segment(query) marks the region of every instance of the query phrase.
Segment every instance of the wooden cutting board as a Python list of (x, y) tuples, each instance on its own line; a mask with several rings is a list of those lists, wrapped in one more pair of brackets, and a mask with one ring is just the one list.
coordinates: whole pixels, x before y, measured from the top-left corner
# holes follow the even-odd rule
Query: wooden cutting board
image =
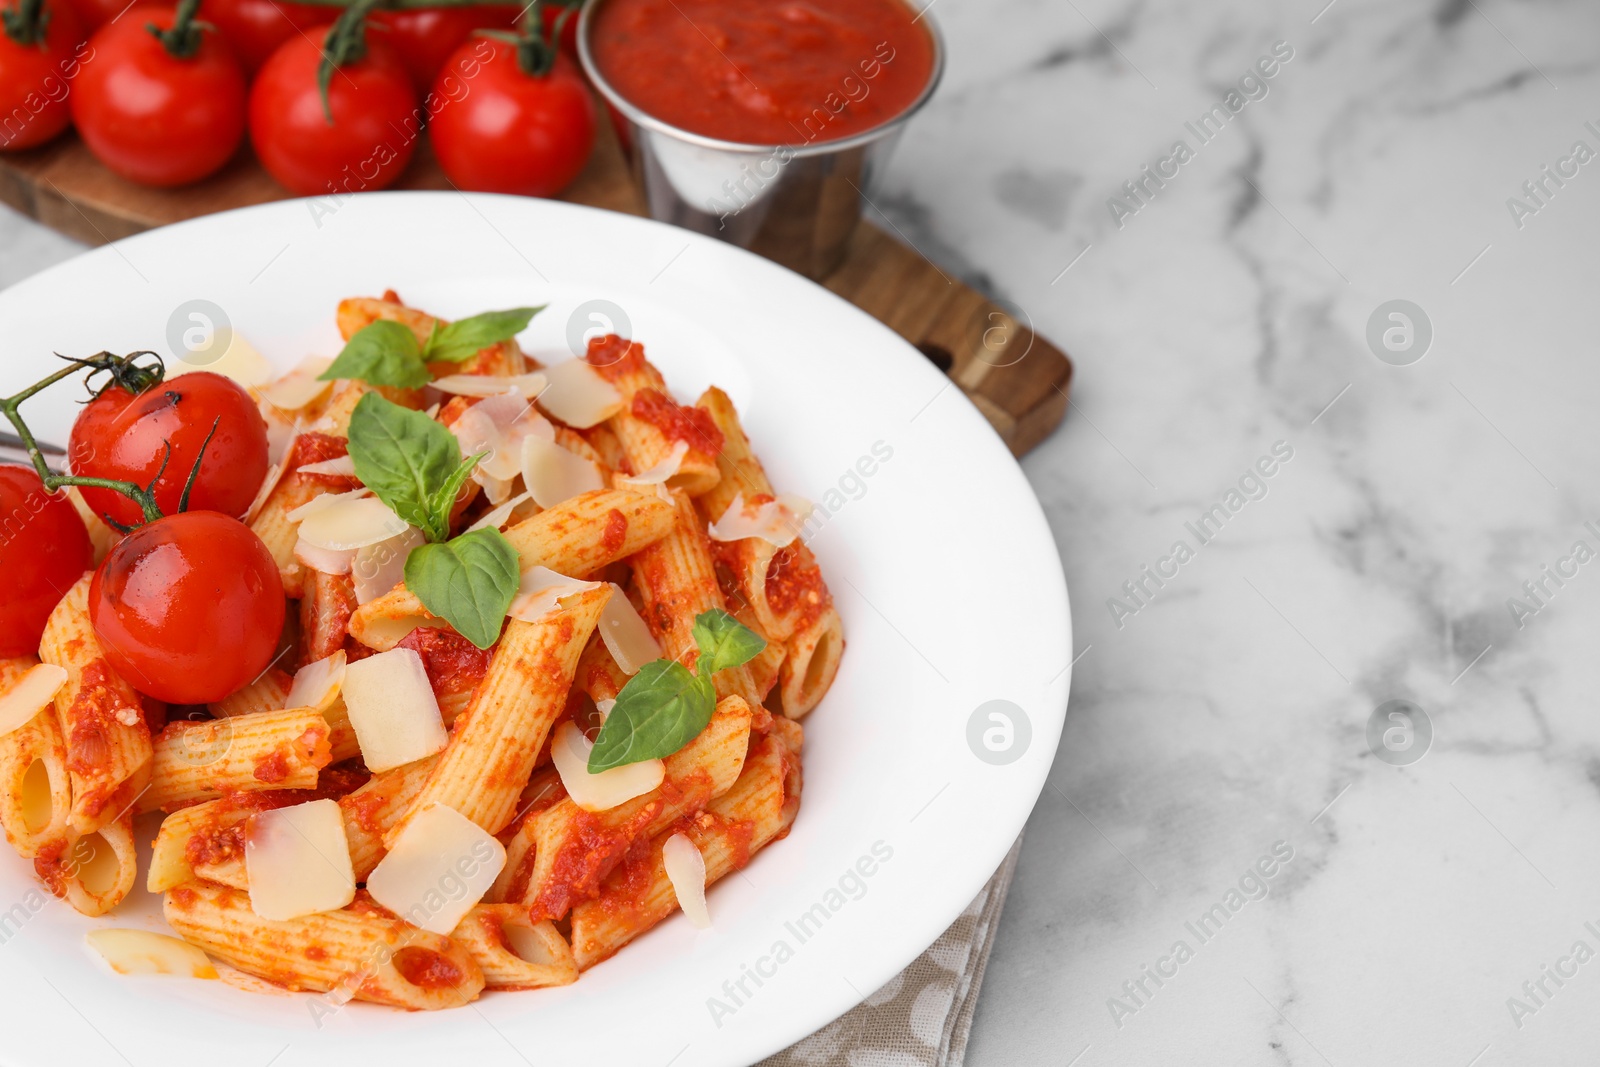
[[(1066, 410), (1073, 366), (1065, 354), (976, 291), (952, 278), (869, 221), (855, 232), (844, 263), (822, 283), (889, 326), (924, 353), (966, 393), (1018, 457), (1036, 445), (1058, 425)], [(199, 184), (175, 190), (150, 189), (125, 181), (101, 166), (71, 131), (52, 143), (23, 153), (0, 154), (0, 201), (71, 237), (96, 245), (197, 216), (289, 197), (245, 149), (226, 169)], [(604, 121), (593, 159), (562, 199), (621, 212), (645, 213), (609, 125)], [(444, 189), (452, 187), (434, 160), (424, 137), (399, 189)]]

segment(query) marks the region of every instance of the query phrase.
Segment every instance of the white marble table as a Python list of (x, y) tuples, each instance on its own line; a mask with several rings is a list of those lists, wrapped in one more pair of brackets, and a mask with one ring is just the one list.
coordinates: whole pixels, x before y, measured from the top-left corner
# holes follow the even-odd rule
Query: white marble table
[[(1600, 493), (1592, 461), (1600, 381), (1591, 337), (1600, 271), (1600, 163), (1574, 159), (1575, 141), (1600, 153), (1600, 8), (1576, 0), (1519, 5), (1500, 0), (1118, 3), (1111, 0), (938, 0), (952, 61), (940, 97), (906, 137), (879, 204), (907, 239), (950, 270), (1005, 297), (1077, 359), (1075, 402), (1065, 427), (1024, 462), (1054, 526), (1074, 597), (1077, 663), (1065, 740), (1031, 826), (978, 1013), (967, 1063), (980, 1067), (1026, 1064), (1589, 1064), (1600, 1031), (1600, 757), (1600, 669), (1591, 651), (1600, 604)], [(8, 213), (0, 217), (0, 285), (75, 253), (72, 245)], [(1394, 752), (1367, 742), (1368, 718), (1387, 700), (1413, 701), (1432, 723), (1432, 749)], [(1415, 303), (1433, 327), (1431, 346), (1393, 352), (1366, 339), (1374, 311), (1397, 298)], [(1271, 78), (1238, 84), (1281, 41)], [(1221, 103), (1205, 142), (1188, 128)]]

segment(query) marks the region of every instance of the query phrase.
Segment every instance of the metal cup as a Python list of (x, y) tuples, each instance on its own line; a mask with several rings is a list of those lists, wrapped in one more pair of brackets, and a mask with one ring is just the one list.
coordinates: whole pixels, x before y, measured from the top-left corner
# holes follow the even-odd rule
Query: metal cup
[(590, 36), (598, 8), (608, 0), (585, 0), (578, 28), (578, 50), (585, 73), (604, 98), (650, 216), (751, 250), (813, 279), (823, 279), (841, 263), (862, 209), (903, 128), (933, 94), (944, 70), (944, 44), (930, 18), (922, 18), (932, 43), (933, 65), (927, 84), (912, 104), (895, 118), (854, 136), (832, 141), (809, 140), (824, 133), (827, 109), (818, 101), (819, 122), (807, 121), (793, 143), (784, 145), (748, 145), (695, 134), (656, 119), (620, 95), (602, 76), (592, 54)]

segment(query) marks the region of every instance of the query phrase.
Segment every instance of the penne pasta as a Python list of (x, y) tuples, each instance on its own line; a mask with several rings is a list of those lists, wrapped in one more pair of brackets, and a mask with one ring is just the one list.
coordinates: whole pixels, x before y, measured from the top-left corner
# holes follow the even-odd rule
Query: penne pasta
[(768, 642), (761, 652), (744, 665), (749, 670), (755, 691), (765, 701), (778, 680), (781, 667), (787, 658), (788, 648), (783, 642), (771, 639), (762, 629), (747, 605), (730, 603), (730, 611), (740, 623), (763, 637)]
[(358, 881), (364, 880), (385, 854), (383, 837), (400, 822), (422, 790), (439, 758), (435, 756), (375, 775), (364, 785), (339, 800), (355, 876)]
[(791, 638), (787, 644), (787, 655), (780, 668), (779, 681), (783, 711), (790, 718), (799, 719), (816, 707), (831, 686), (837, 673), (845, 645), (841, 620), (836, 610), (830, 606)]
[(70, 819), (71, 830), (80, 835), (90, 834), (116, 819), (141, 795), (151, 776), (152, 744), (139, 695), (107, 662), (90, 625), (88, 614), (89, 575), (85, 575), (63, 598), (49, 617), (41, 641), (39, 658), (67, 670), (68, 680), (55, 696), (56, 710), (66, 753), (73, 798)]
[(86, 916), (97, 917), (108, 913), (122, 901), (133, 886), (137, 875), (136, 851), (133, 838), (131, 813), (124, 815), (83, 836), (73, 833), (38, 854), (34, 860), (35, 872), (50, 891)]
[(349, 574), (335, 575), (309, 569), (304, 573), (302, 597), (299, 603), (300, 644), (296, 666), (301, 666), (329, 656), (343, 648), (348, 634), (348, 624), (357, 604), (353, 579)]
[(467, 949), (480, 966), (488, 989), (521, 990), (571, 984), (577, 980), (579, 972), (568, 943), (550, 922), (529, 920), (525, 909), (517, 905), (481, 904), (474, 907), (451, 934), (451, 939)]
[(742, 495), (747, 500), (759, 495), (774, 496), (774, 491), (759, 460), (754, 453), (732, 401), (721, 389), (714, 386), (706, 389), (695, 405), (707, 414), (723, 436), (723, 446), (715, 457), (720, 476), (716, 485), (699, 496), (696, 502), (707, 522), (714, 522), (721, 517), (736, 496)]
[(202, 722), (174, 722), (164, 729), (156, 742), (149, 789), (139, 800), (139, 811), (150, 811), (214, 799), (226, 793), (278, 789), (310, 789), (316, 787), (320, 770), (330, 762), (329, 726), (322, 714), (311, 708), (295, 708)]
[(771, 735), (754, 744), (742, 774), (734, 786), (695, 817), (655, 835), (648, 850), (630, 859), (611, 874), (596, 897), (576, 904), (571, 913), (571, 944), (578, 967), (583, 971), (600, 962), (678, 909), (678, 902), (662, 858), (662, 845), (673, 833), (682, 832), (694, 843), (704, 858), (707, 885), (746, 865), (752, 855), (770, 842), (786, 834), (798, 811), (801, 787), (799, 759)]
[(557, 425), (555, 429), (555, 442), (562, 447), (602, 467), (602, 476), (606, 483), (610, 481), (612, 467), (582, 433), (565, 426)]
[[(500, 832), (514, 815), (516, 802), (552, 726), (564, 708), (580, 654), (594, 629), (611, 588), (605, 586), (568, 596), (564, 605), (534, 623), (511, 619), (471, 703), (455, 725), (450, 740), (413, 805), (413, 812), (433, 803), (445, 804), (492, 834)], [(405, 820), (384, 835), (390, 845), (405, 826)]]
[(579, 661), (574, 683), (593, 701), (614, 700), (628, 681), (628, 677), (616, 663), (597, 632), (587, 644)]
[(602, 489), (579, 495), (507, 529), (504, 534), (518, 552), (523, 571), (537, 565), (573, 577), (583, 577), (630, 556), (670, 533), (676, 520), (672, 507), (656, 496), (620, 490)]
[(414, 630), (424, 627), (444, 628), (450, 626), (446, 621), (428, 611), (417, 596), (402, 585), (358, 607), (349, 619), (348, 632), (357, 642), (376, 651), (389, 651)]
[[(691, 633), (696, 616), (712, 609), (726, 610), (726, 602), (717, 580), (707, 538), (692, 502), (682, 492), (673, 492), (677, 518), (670, 533), (641, 550), (634, 556), (635, 577), (642, 602), (641, 614), (667, 656), (691, 666), (698, 649)], [(719, 698), (736, 693), (754, 705), (762, 702), (747, 665), (721, 672), (714, 678)]]
[(195, 878), (194, 866), (197, 862), (209, 864), (228, 857), (242, 854), (243, 844), (242, 824), (258, 807), (235, 797), (227, 797), (182, 808), (170, 814), (163, 820), (152, 848), (151, 860), (146, 877), (146, 890), (158, 893)]
[(523, 868), (506, 882), (505, 899), (525, 903), (532, 919), (555, 919), (566, 915), (576, 901), (593, 896), (636, 839), (651, 837), (686, 815), (691, 815), (734, 785), (742, 768), (750, 738), (752, 707), (742, 699), (733, 695), (720, 701), (710, 723), (693, 741), (665, 760), (665, 778), (658, 788), (617, 806), (600, 812), (583, 811), (569, 797), (527, 817), (516, 835), (527, 839), (527, 847), (518, 850)]
[(644, 472), (669, 457), (677, 440), (684, 440), (689, 447), (678, 468), (667, 480), (668, 489), (681, 489), (692, 497), (710, 491), (721, 478), (715, 458), (722, 445), (714, 424), (697, 409), (680, 406), (671, 398), (660, 372), (644, 358), (642, 345), (611, 335), (592, 340), (585, 358), (623, 396), (624, 408), (605, 423), (617, 437), (631, 472)]
[[(388, 297), (383, 299), (369, 298), (351, 298), (340, 301), (337, 313), (337, 322), (342, 336), (348, 341), (356, 332), (375, 321), (382, 319), (399, 322), (410, 328), (420, 344), (425, 343), (434, 329), (448, 324), (447, 320), (437, 318)], [(477, 374), (501, 376), (517, 375), (539, 367), (538, 362), (527, 358), (513, 339), (487, 347), (462, 363), (437, 362), (428, 365), (436, 377), (452, 374)]]
[(289, 921), (262, 920), (251, 909), (248, 894), (236, 888), (196, 881), (177, 886), (165, 892), (164, 918), (184, 939), (234, 967), (294, 991), (347, 991), (356, 999), (416, 1010), (434, 1010), (460, 1006), (477, 998), (484, 986), (484, 975), (469, 950), (451, 939), (423, 931), (383, 911), (361, 897), (347, 909), (313, 914)]
[[(831, 602), (811, 549), (798, 539), (781, 548), (761, 538), (751, 537), (729, 542), (711, 542), (729, 603), (746, 607), (758, 630), (771, 641), (784, 642)], [(724, 436), (725, 445), (717, 460), (723, 477), (716, 488), (695, 501), (702, 518), (707, 523), (716, 523), (739, 495), (747, 506), (771, 500), (775, 493), (758, 459), (754, 455), (732, 403), (722, 391), (713, 387), (701, 396), (697, 406), (708, 413)]]
[(293, 684), (292, 675), (276, 668), (270, 668), (255, 680), (222, 700), (211, 704), (207, 707), (216, 718), (224, 718), (282, 709)]
[(239, 855), (225, 859), (194, 865), (194, 872), (197, 879), (248, 891), (249, 886), (247, 870), (244, 857)]
[[(55, 844), (68, 839), (72, 797), (65, 745), (58, 725), (54, 702), (49, 702), (25, 724), (0, 737), (0, 827), (14, 850), (24, 858), (34, 858)], [(0, 660), (0, 693), (10, 689), (37, 662), (30, 657)]]
[(350, 794), (361, 778), (356, 774), (323, 773), (315, 790), (276, 789), (253, 792), (240, 792), (181, 808), (164, 817), (155, 840), (145, 884), (149, 892), (158, 893), (195, 878), (197, 870), (219, 871), (243, 856), (245, 823), (249, 817), (260, 812), (320, 799), (340, 799)]

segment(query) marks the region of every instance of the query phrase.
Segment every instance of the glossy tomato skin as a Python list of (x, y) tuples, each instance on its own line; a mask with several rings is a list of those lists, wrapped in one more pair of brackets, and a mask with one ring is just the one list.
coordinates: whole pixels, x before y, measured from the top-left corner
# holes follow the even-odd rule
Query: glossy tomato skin
[[(172, 453), (154, 491), (157, 503), (164, 516), (177, 514), (184, 486), (215, 420), (216, 430), (206, 448), (189, 501), (190, 510), (212, 510), (236, 517), (244, 515), (264, 479), (269, 464), (266, 425), (249, 393), (230, 379), (207, 371), (177, 376), (136, 395), (114, 384), (81, 409), (70, 435), (68, 454), (74, 474), (128, 481), (148, 486), (161, 467), (167, 441)], [(85, 487), (80, 490), (92, 511), (128, 527), (144, 520), (136, 503), (114, 490)]]
[(326, 23), (329, 17), (329, 9), (274, 0), (205, 0), (201, 18), (215, 25), (233, 50), (247, 74), (253, 75), (283, 42), (309, 29)]
[(226, 42), (212, 29), (202, 29), (202, 43), (194, 55), (185, 59), (173, 58), (147, 28), (148, 23), (168, 30), (175, 16), (169, 8), (146, 8), (107, 24), (90, 39), (94, 60), (84, 63), (70, 97), (72, 118), (91, 153), (121, 177), (150, 186), (174, 186), (192, 183), (220, 169), (233, 155), (244, 135), (247, 84), (243, 71)]
[(240, 521), (215, 512), (193, 511), (166, 517), (136, 529), (114, 545), (92, 579), (89, 592), (90, 622), (111, 666), (140, 692), (172, 704), (200, 704), (218, 700), (249, 683), (267, 667), (277, 649), (287, 607), (278, 569), (266, 545)]
[(511, 30), (515, 27), (518, 9), (510, 6), (475, 6), (471, 7), (422, 9), (399, 11), (376, 11), (369, 18), (369, 26), (375, 29), (381, 41), (397, 53), (409, 72), (418, 95), (426, 97), (440, 71), (451, 55), (479, 29)]
[(81, 517), (64, 492), (48, 493), (33, 468), (12, 464), (0, 465), (0, 575), (4, 576), (5, 588), (0, 597), (0, 657), (36, 656), (45, 622), (57, 603), (93, 564), (93, 549)]
[[(81, 68), (83, 33), (78, 15), (62, 0), (53, 0), (44, 6), (48, 20), (43, 41), (24, 46), (0, 31), (0, 150), (20, 150), (42, 144), (60, 134), (71, 121), (69, 99), (71, 82)], [(15, 11), (17, 0), (0, 3), (0, 9)]]
[(459, 80), (448, 103), (438, 107), (429, 124), (435, 152), (446, 174), (461, 189), (548, 197), (559, 193), (583, 170), (595, 140), (595, 108), (575, 65), (562, 54), (546, 76), (529, 76), (520, 70), (515, 47), (499, 40), (476, 39), (460, 47), (441, 72), (436, 92), (445, 96), (448, 78)]
[(127, 0), (71, 0), (71, 4), (86, 34), (92, 34), (102, 26), (116, 17), (127, 7)]
[(249, 105), (251, 140), (259, 159), (276, 180), (293, 193), (309, 195), (382, 189), (400, 177), (413, 153), (422, 116), (409, 74), (396, 54), (369, 32), (366, 56), (341, 68), (328, 89), (333, 124), (325, 118), (317, 78), (325, 30), (318, 29), (284, 43), (263, 66), (252, 88)]

